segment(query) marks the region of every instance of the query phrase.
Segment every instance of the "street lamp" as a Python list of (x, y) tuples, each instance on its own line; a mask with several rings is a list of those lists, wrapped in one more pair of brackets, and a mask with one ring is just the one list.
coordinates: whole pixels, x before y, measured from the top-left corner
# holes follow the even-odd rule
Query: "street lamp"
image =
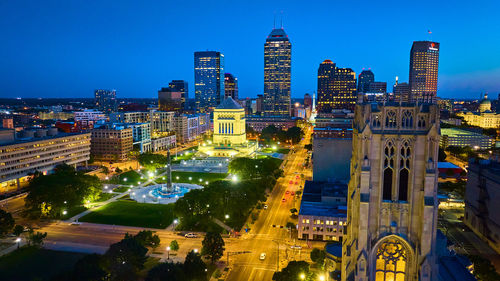
[(229, 219), (229, 215), (227, 213), (225, 216), (225, 219)]
[(65, 215), (67, 214), (67, 211), (65, 210), (63, 210), (62, 214)]
[(17, 237), (15, 241), (17, 244), (17, 245), (18, 250), (20, 245), (21, 239), (19, 236), (18, 239)]
[(302, 272), (299, 276), (299, 277), (301, 280), (305, 280), (305, 274), (303, 273)]
[(320, 281), (324, 281), (325, 279), (324, 275), (320, 275), (319, 278)]
[(145, 204), (145, 201), (146, 195), (142, 195), (142, 197), (144, 201)]
[(237, 176), (235, 175), (232, 176), (232, 181), (235, 182), (239, 181), (238, 180)]
[(167, 249), (167, 258), (169, 261), (169, 253), (171, 249), (170, 246), (167, 246), (166, 251)]
[(194, 253), (198, 253), (198, 249), (196, 248), (192, 251), (194, 251)]
[(125, 178), (122, 180), (126, 182), (127, 180), (127, 178)]

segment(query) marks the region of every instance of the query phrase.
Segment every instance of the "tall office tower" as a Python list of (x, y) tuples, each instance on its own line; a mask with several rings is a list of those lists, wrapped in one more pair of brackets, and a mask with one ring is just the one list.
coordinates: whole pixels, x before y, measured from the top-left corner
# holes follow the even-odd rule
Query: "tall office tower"
[(158, 91), (158, 98), (159, 110), (164, 111), (169, 111), (182, 112), (183, 107), (182, 92), (179, 92), (170, 87), (168, 88), (162, 88), (162, 89)]
[(436, 244), (438, 207), (437, 192), (437, 165), (440, 136), (439, 121), (439, 110), (436, 104), (418, 105), (414, 103), (402, 105), (395, 103), (372, 103), (363, 101), (361, 97), (356, 106), (353, 127), (351, 170), (351, 177), (348, 188), (347, 224), (344, 228), (344, 237), (342, 253), (342, 280), (371, 280), (375, 281), (390, 280), (395, 281), (438, 280), (437, 271)]
[(184, 110), (186, 107), (186, 102), (189, 96), (188, 89), (188, 82), (184, 80), (172, 80), (169, 84), (169, 88), (170, 88), (175, 92), (180, 92), (181, 94), (181, 110)]
[(410, 58), (409, 84), (410, 88), (410, 99), (413, 101), (432, 103), (436, 103), (439, 56), (439, 50), (440, 44), (435, 42), (425, 41), (414, 41), (411, 49)]
[(291, 101), (291, 43), (283, 28), (276, 29), (275, 27), (267, 38), (264, 47), (264, 96), (263, 111), (265, 116), (290, 116), (291, 110), (290, 105)]
[(304, 108), (312, 108), (312, 102), (313, 104), (312, 97), (309, 93), (308, 93), (307, 92), (304, 96)]
[(368, 93), (378, 93), (385, 94), (387, 91), (387, 83), (385, 82), (371, 82), (369, 85), (368, 89)]
[(221, 102), (221, 98), (224, 94), (224, 56), (222, 53), (214, 51), (203, 51), (194, 53), (195, 81), (195, 96), (196, 112), (207, 112), (216, 107)]
[(350, 68), (336, 68), (334, 79), (333, 108), (338, 109), (346, 109), (353, 110), (355, 106), (356, 100), (356, 91), (357, 93), (356, 84), (356, 73)]
[(333, 108), (334, 85), (336, 66), (337, 65), (330, 60), (324, 60), (320, 65), (318, 69), (317, 96), (318, 94), (318, 112), (330, 112)]
[(374, 82), (374, 73), (370, 70), (364, 70), (359, 74), (358, 79), (358, 84), (357, 89), (358, 93), (365, 93), (369, 92), (369, 87), (370, 83)]
[(410, 91), (409, 84), (405, 82), (401, 82), (401, 84), (398, 80), (398, 77), (396, 77), (396, 81), (394, 85), (393, 86), (393, 100), (397, 102), (408, 102), (409, 100), (409, 95)]
[(238, 100), (238, 80), (235, 76), (230, 73), (225, 73), (224, 78), (224, 80), (225, 98), (230, 97), (235, 100)]
[(95, 101), (95, 102), (97, 109), (105, 113), (108, 113), (116, 111), (117, 109), (116, 90), (109, 90), (99, 89), (94, 91)]

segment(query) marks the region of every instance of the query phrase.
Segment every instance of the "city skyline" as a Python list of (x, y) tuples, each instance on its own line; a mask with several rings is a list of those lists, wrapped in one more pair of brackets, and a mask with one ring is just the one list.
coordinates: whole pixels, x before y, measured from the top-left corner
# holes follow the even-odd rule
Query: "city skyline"
[[(208, 19), (203, 13), (206, 4), (179, 4), (172, 10), (186, 19), (177, 23), (173, 13), (170, 20), (159, 20), (157, 13), (171, 7), (157, 3), (155, 8), (136, 7), (129, 3), (123, 3), (113, 16), (108, 14), (111, 4), (80, 4), (73, 2), (59, 8), (49, 2), (45, 7), (24, 6), (14, 3), (3, 4), (1, 25), (15, 28), (4, 28), (7, 40), (0, 50), (8, 55), (0, 68), (3, 97), (91, 97), (93, 89), (102, 88), (116, 89), (119, 97), (155, 97), (157, 89), (174, 79), (187, 80), (193, 90), (192, 57), (194, 51), (210, 49), (226, 54), (226, 71), (238, 74), (240, 97), (254, 97), (263, 93), (262, 38), (272, 30), (274, 17), (283, 19), (283, 24), (295, 47), (292, 74), (292, 98), (315, 90), (317, 65), (328, 58), (343, 66), (351, 68), (358, 74), (365, 68), (371, 68), (377, 75), (377, 80), (393, 85), (396, 75), (405, 83), (408, 76), (408, 57), (413, 40), (432, 40), (442, 44), (438, 90), (438, 97), (478, 98), (482, 91), (494, 94), (500, 91), (500, 58), (493, 52), (499, 40), (490, 35), (498, 29), (498, 21), (490, 20), (497, 4), (493, 2), (470, 8), (470, 20), (463, 21), (461, 17), (462, 5), (440, 12), (446, 7), (439, 4), (411, 22), (401, 20), (421, 13), (425, 7), (408, 9), (406, 5), (382, 5), (377, 2), (376, 10), (383, 9), (395, 16), (399, 24), (396, 28), (389, 21), (373, 22), (370, 31), (361, 31), (359, 18), (367, 18), (369, 9), (364, 9), (359, 16), (348, 12), (335, 14), (339, 21), (350, 19), (354, 35), (340, 28), (335, 36), (325, 36), (334, 26), (325, 22), (327, 10), (347, 10), (346, 4), (319, 3), (305, 9), (296, 4), (282, 5), (275, 3), (262, 10), (258, 3), (248, 9), (235, 5), (236, 13), (224, 13), (224, 20), (233, 23), (222, 28), (219, 36), (212, 36), (209, 30), (216, 24), (209, 22), (202, 30), (194, 27)], [(177, 38), (196, 31), (197, 36), (173, 45), (170, 39), (157, 39), (161, 37)], [(26, 18), (16, 17), (15, 10), (26, 9)], [(474, 52), (468, 52), (469, 42), (478, 42)], [(34, 44), (20, 44), (28, 36)], [(137, 18), (130, 23), (123, 20), (133, 15)], [(216, 3), (209, 11), (221, 9)], [(105, 21), (101, 19), (104, 14), (111, 17)], [(257, 17), (261, 19), (257, 24), (251, 20)], [(438, 19), (446, 23), (438, 26)], [(369, 48), (365, 43), (370, 40)], [(233, 20), (233, 15), (240, 20)], [(369, 6), (376, 4), (364, 3)]]

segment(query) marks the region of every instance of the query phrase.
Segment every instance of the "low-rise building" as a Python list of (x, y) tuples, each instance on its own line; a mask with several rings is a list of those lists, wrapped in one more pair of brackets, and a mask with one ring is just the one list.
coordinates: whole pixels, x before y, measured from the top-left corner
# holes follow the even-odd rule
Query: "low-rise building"
[(347, 184), (342, 182), (330, 182), (306, 181), (304, 188), (299, 212), (298, 225), (298, 239), (333, 241), (342, 241), (342, 237), (344, 233), (344, 227), (347, 222)]
[(173, 118), (176, 112), (167, 111), (163, 111), (151, 110), (149, 111), (123, 112), (114, 113), (110, 114), (110, 121), (116, 123), (144, 123), (148, 122), (151, 123), (151, 132), (153, 137), (164, 134), (165, 133), (169, 133), (173, 131)]
[(279, 129), (284, 130), (288, 130), (288, 129), (297, 125), (297, 120), (301, 120), (300, 118), (278, 117), (264, 117), (258, 116), (252, 115), (254, 116), (247, 116), (246, 120), (246, 124), (257, 132), (261, 132), (265, 128), (272, 125)]
[(467, 124), (473, 126), (477, 126), (483, 128), (500, 128), (500, 114), (496, 113), (491, 110), (491, 102), (485, 94), (485, 97), (480, 103), (478, 111), (470, 112), (472, 111), (464, 111), (457, 114), (457, 116), (462, 117)]
[(92, 130), (91, 147), (91, 154), (96, 160), (115, 161), (123, 161), (128, 159), (129, 152), (133, 149), (133, 129), (122, 125), (110, 124), (102, 124)]
[(500, 163), (489, 160), (470, 159), (469, 163), (465, 196), (465, 212), (464, 223), (468, 226), (481, 238), (485, 241), (496, 251), (500, 254), (500, 204), (498, 204), (500, 196)]
[(488, 136), (475, 132), (457, 128), (441, 128), (441, 134), (440, 145), (442, 148), (446, 148), (450, 146), (466, 147), (470, 147), (481, 150), (490, 149), (494, 143), (494, 139)]
[(177, 137), (177, 141), (183, 143), (189, 142), (194, 140), (203, 134), (207, 132), (210, 128), (210, 115), (207, 113), (199, 113), (195, 114), (181, 114), (173, 116), (173, 130)]
[(49, 111), (51, 112), (39, 112), (38, 115), (39, 119), (44, 120), (66, 120), (70, 119), (74, 117), (74, 113), (70, 112), (64, 112), (58, 111), (60, 112)]
[(107, 117), (103, 112), (94, 110), (89, 110), (87, 109), (83, 111), (75, 111), (74, 114), (74, 118), (75, 122), (78, 122), (82, 128), (89, 129), (93, 129), (94, 125), (100, 122), (103, 122), (107, 120)]
[(176, 146), (176, 134), (171, 134), (173, 135), (154, 138), (151, 140), (152, 146), (152, 151), (154, 152), (163, 151)]
[(84, 165), (90, 158), (90, 133), (60, 133), (57, 128), (26, 130), (22, 131), (18, 134), (13, 130), (0, 130), (0, 194), (12, 191), (21, 187), (21, 185), (29, 180), (30, 175), (38, 171), (45, 174), (50, 173), (58, 165), (62, 164), (75, 165)]

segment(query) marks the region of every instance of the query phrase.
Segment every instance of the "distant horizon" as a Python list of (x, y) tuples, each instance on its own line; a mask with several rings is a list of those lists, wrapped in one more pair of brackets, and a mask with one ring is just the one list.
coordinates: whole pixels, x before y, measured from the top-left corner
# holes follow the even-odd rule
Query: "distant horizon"
[[(500, 28), (495, 12), (500, 10), (500, 3), (494, 1), (473, 5), (463, 0), (454, 3), (453, 7), (445, 3), (416, 6), (409, 3), (392, 4), (361, 0), (356, 10), (351, 4), (326, 1), (318, 1), (306, 6), (297, 1), (255, 1), (249, 4), (222, 1), (214, 3), (187, 1), (173, 4), (152, 0), (150, 5), (142, 5), (132, 1), (86, 2), (70, 1), (62, 5), (59, 1), (50, 0), (28, 5), (15, 1), (0, 4), (0, 22), (5, 40), (0, 46), (0, 53), (5, 54), (0, 67), (0, 96), (30, 98), (85, 97), (92, 98), (94, 89), (116, 89), (118, 98), (156, 97), (157, 91), (173, 80), (188, 80), (190, 98), (194, 98), (194, 51), (210, 49), (222, 52), (225, 56), (225, 72), (234, 74), (239, 80), (239, 97), (255, 97), (263, 92), (263, 67), (265, 39), (273, 28), (273, 18), (281, 19), (292, 44), (292, 99), (317, 90), (317, 70), (320, 63), (328, 58), (341, 67), (350, 67), (358, 74), (365, 68), (374, 71), (376, 81), (387, 82), (389, 93), (397, 75), (400, 82), (408, 82), (410, 48), (413, 41), (428, 40), (441, 43), (438, 85), (438, 97), (475, 99), (486, 92), (495, 97), (500, 91), (500, 57), (496, 48), (500, 43), (500, 37), (494, 36)], [(376, 21), (358, 20), (371, 18), (379, 13), (392, 15)]]

